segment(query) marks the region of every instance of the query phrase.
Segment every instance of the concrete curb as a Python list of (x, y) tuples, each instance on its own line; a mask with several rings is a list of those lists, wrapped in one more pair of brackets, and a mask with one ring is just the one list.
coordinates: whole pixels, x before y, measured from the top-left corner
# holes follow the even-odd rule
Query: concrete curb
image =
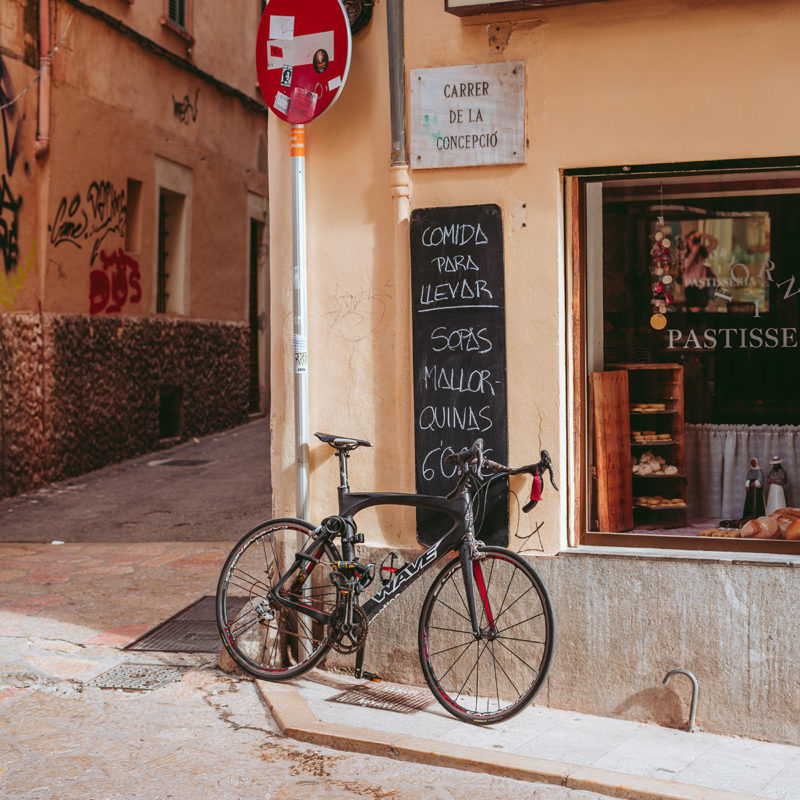
[(298, 690), (291, 686), (258, 680), (256, 684), (283, 734), (296, 740), (345, 751), (387, 757), (410, 762), (476, 772), (524, 781), (560, 785), (576, 790), (586, 790), (625, 800), (765, 800), (759, 796), (691, 785), (509, 753), (500, 753), (485, 749), (340, 724), (318, 721)]

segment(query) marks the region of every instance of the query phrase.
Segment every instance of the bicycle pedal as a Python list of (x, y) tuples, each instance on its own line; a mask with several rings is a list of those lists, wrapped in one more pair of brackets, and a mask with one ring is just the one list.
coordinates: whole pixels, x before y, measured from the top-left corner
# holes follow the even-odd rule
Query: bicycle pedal
[(381, 682), (382, 680), (381, 676), (364, 670), (360, 670), (356, 669), (355, 672), (355, 677), (357, 678), (374, 682)]

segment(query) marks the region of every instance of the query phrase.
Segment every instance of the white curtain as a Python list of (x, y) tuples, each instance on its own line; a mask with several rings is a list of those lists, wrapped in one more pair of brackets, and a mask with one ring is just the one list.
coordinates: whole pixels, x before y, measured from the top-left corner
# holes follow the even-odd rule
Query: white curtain
[(691, 516), (724, 519), (739, 519), (742, 515), (745, 496), (745, 480), (750, 458), (757, 458), (765, 476), (765, 502), (768, 490), (766, 480), (771, 468), (770, 460), (775, 454), (781, 458), (788, 477), (786, 492), (787, 506), (800, 506), (800, 426), (763, 425), (759, 426), (737, 425), (687, 424), (685, 428), (686, 438), (686, 469), (688, 478), (687, 497)]

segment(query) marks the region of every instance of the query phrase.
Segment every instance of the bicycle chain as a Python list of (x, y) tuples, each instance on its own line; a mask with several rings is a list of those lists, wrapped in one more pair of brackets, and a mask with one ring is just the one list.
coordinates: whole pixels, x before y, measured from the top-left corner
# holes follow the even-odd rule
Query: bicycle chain
[(368, 630), (368, 620), (361, 606), (353, 605), (353, 628), (347, 632), (341, 630), (338, 626), (340, 617), (345, 614), (346, 606), (344, 602), (340, 596), (332, 612), (328, 625), (327, 642), (334, 651), (344, 654), (350, 654), (360, 649), (365, 642)]

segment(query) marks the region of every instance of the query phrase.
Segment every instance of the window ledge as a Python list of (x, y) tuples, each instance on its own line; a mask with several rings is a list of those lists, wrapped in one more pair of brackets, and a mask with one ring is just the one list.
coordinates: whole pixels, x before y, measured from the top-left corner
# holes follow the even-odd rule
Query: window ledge
[(800, 569), (800, 555), (789, 554), (722, 551), (718, 552), (652, 548), (616, 547), (592, 545), (582, 545), (577, 547), (561, 550), (557, 557), (595, 557), (640, 560), (652, 560), (681, 562), (720, 563), (761, 566), (770, 565)]
[(180, 27), (167, 18), (162, 16), (159, 23), (164, 27), (167, 28), (182, 38), (191, 46), (194, 44), (195, 40), (193, 36), (186, 30)]

